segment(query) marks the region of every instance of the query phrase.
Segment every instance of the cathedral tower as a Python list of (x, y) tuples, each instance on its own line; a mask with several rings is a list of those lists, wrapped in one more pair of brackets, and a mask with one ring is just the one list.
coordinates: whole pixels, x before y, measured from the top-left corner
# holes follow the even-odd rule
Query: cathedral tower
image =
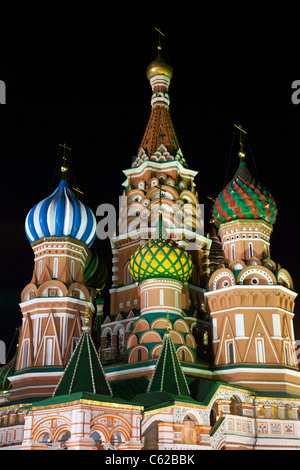
[(239, 152), (240, 164), (233, 178), (217, 197), (213, 210), (213, 221), (217, 227), (223, 249), (224, 259), (212, 274), (209, 281), (209, 290), (206, 294), (207, 303), (212, 323), (212, 335), (214, 366), (219, 379), (257, 390), (277, 390), (295, 393), (299, 393), (300, 385), (297, 361), (295, 354), (295, 342), (293, 322), (294, 301), (296, 296), (290, 274), (270, 258), (270, 238), (277, 215), (276, 203), (271, 195), (250, 173), (247, 167), (244, 151)]
[[(117, 354), (120, 359), (125, 355), (127, 341), (131, 333), (132, 324), (152, 309), (164, 310), (165, 314), (178, 314), (185, 317), (188, 330), (184, 334), (191, 333), (193, 329), (199, 333), (199, 343), (203, 342), (201, 334), (203, 327), (207, 333), (209, 326), (208, 318), (201, 322), (207, 314), (201, 310), (209, 267), (208, 253), (211, 241), (203, 235), (203, 212), (199, 203), (194, 181), (197, 172), (189, 169), (186, 160), (180, 147), (178, 138), (171, 118), (169, 88), (173, 74), (172, 66), (163, 59), (161, 47), (159, 44), (157, 58), (147, 66), (146, 74), (151, 86), (152, 92), (150, 117), (136, 157), (134, 157), (130, 168), (123, 171), (126, 177), (120, 210), (117, 236), (111, 240), (113, 256), (113, 268), (110, 316), (106, 318), (102, 327), (102, 361), (108, 360)], [(149, 280), (142, 280), (135, 276), (129, 268), (131, 257), (140, 250), (140, 254), (154, 236), (159, 223), (160, 215), (170, 244), (174, 243), (179, 250), (188, 251), (191, 257), (193, 268), (190, 276), (182, 281), (172, 280), (159, 281), (157, 275), (155, 287), (151, 286), (151, 300)], [(174, 292), (176, 292), (176, 305), (173, 301)], [(147, 353), (147, 359), (151, 359), (151, 354)], [(141, 360), (147, 360), (144, 354)], [(164, 299), (158, 297), (164, 295)]]

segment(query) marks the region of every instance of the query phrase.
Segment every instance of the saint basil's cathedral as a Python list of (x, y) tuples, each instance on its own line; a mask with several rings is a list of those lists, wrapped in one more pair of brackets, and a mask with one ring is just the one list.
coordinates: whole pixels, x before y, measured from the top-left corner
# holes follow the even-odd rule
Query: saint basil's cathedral
[(172, 66), (164, 60), (160, 44), (157, 57), (147, 68), (147, 76), (152, 89), (151, 114), (137, 154), (129, 169), (125, 170), (117, 233), (110, 239), (112, 254), (112, 284), (109, 290), (111, 306), (104, 306), (103, 294), (108, 278), (108, 267), (92, 247), (98, 230), (93, 210), (83, 204), (69, 186), (67, 160), (64, 155), (61, 167), (61, 181), (53, 193), (36, 204), (28, 213), (25, 223), (25, 232), (34, 253), (33, 277), (21, 293), (20, 307), (23, 316), (15, 357), (0, 369), (0, 449), (47, 450), (207, 450), (300, 449), (300, 375), (296, 354), (293, 322), (295, 294), (291, 275), (271, 258), (270, 243), (277, 210), (273, 196), (249, 172), (243, 145), (244, 130), (239, 126), (240, 147), (234, 176), (213, 202), (210, 225), (205, 237), (203, 227), (203, 213), (194, 181), (197, 171), (190, 169), (181, 148), (171, 119), (169, 89), (173, 73)]

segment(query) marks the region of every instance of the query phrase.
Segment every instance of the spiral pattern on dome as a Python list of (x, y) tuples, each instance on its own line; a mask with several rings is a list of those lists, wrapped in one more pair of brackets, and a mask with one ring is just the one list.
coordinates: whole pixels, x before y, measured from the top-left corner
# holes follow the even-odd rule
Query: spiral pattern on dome
[(270, 193), (258, 182), (253, 178), (248, 169), (245, 162), (241, 161), (238, 169), (232, 180), (229, 183), (220, 193), (215, 201), (212, 216), (214, 223), (218, 225), (238, 219), (261, 219), (273, 225), (275, 223), (278, 210), (277, 209), (275, 201)]
[(77, 199), (73, 192), (69, 189), (66, 180), (61, 180), (60, 184), (51, 195), (35, 205), (28, 214), (26, 218), (25, 227), (26, 236), (31, 243), (46, 237), (70, 237), (82, 241), (90, 248), (96, 236), (96, 220), (95, 216), (91, 210)]

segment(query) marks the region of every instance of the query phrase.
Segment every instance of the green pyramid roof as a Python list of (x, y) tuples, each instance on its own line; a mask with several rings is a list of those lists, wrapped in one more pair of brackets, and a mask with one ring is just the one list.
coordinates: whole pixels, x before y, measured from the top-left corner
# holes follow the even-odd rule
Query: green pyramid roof
[(167, 392), (181, 396), (189, 396), (190, 394), (189, 388), (178, 358), (174, 344), (169, 333), (166, 333), (164, 337), (162, 349), (159, 356), (152, 376), (148, 387), (147, 392)]
[(90, 392), (95, 394), (112, 395), (112, 392), (98, 356), (92, 339), (89, 333), (85, 331), (83, 333), (57, 386), (53, 396), (68, 395), (79, 392)]

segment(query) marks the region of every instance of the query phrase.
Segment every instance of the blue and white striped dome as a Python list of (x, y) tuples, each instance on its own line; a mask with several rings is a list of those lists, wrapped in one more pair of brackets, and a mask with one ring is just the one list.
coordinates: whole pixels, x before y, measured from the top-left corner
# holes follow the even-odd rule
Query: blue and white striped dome
[(60, 184), (51, 195), (35, 205), (27, 215), (25, 225), (25, 230), (27, 237), (31, 243), (36, 241), (45, 237), (67, 237), (74, 238), (83, 242), (90, 248), (96, 236), (96, 218), (92, 211), (78, 200), (74, 194), (69, 188), (65, 180), (61, 180)]

